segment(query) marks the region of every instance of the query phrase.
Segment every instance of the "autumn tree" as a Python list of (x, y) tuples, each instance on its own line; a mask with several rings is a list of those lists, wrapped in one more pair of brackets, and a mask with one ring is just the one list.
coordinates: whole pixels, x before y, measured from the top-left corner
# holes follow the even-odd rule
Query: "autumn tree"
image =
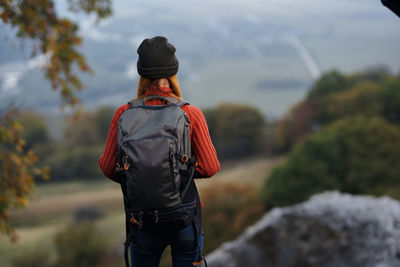
[[(53, 89), (59, 91), (65, 105), (77, 106), (79, 101), (75, 94), (84, 87), (78, 76), (79, 72), (92, 72), (84, 56), (76, 49), (82, 43), (82, 39), (78, 34), (79, 25), (69, 19), (61, 17), (57, 14), (54, 1), (50, 0), (0, 0), (0, 18), (3, 23), (17, 30), (16, 37), (33, 40), (32, 56), (40, 54), (45, 55), (48, 59), (43, 68), (45, 75), (49, 80)], [(0, 113), (0, 206), (0, 232), (8, 234), (11, 238), (16, 239), (15, 231), (9, 223), (8, 209), (12, 207), (24, 207), (27, 203), (27, 197), (33, 190), (33, 176), (40, 174), (46, 176), (46, 171), (35, 167), (37, 157), (31, 149), (24, 149), (25, 142), (21, 135), (23, 128), (17, 120), (14, 111), (4, 110)], [(95, 14), (99, 20), (111, 15), (111, 0), (68, 0), (70, 12), (82, 12), (86, 14)]]
[(40, 175), (47, 179), (49, 170), (43, 169), (39, 169), (34, 166), (38, 159), (32, 149), (24, 150), (25, 142), (21, 137), (23, 128), (21, 124), (16, 119), (16, 111), (12, 110), (1, 116), (0, 117), (0, 177), (0, 232), (5, 233), (10, 236), (12, 240), (15, 240), (16, 234), (13, 228), (8, 222), (9, 218), (8, 211), (9, 207), (22, 207), (26, 205), (28, 201), (27, 197), (33, 190), (33, 179), (35, 175)]
[(313, 85), (306, 99), (296, 105), (282, 118), (276, 123), (274, 131), (275, 151), (280, 152), (287, 152), (296, 144), (309, 134), (314, 132), (322, 127), (339, 119), (356, 115), (373, 116), (379, 116), (384, 118), (390, 122), (400, 126), (400, 79), (392, 74), (384, 68), (377, 68), (351, 74), (346, 76), (336, 71), (332, 71), (325, 74)]

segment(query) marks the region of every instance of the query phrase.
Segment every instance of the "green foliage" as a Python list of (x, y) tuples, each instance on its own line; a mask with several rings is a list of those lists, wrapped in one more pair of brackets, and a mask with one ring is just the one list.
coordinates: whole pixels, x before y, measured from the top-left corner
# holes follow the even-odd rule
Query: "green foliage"
[(38, 160), (33, 150), (24, 150), (25, 142), (22, 138), (23, 127), (16, 119), (16, 113), (12, 110), (5, 114), (0, 114), (0, 189), (0, 233), (6, 233), (13, 241), (17, 237), (13, 228), (9, 223), (9, 216), (8, 212), (9, 208), (14, 207), (20, 208), (25, 206), (28, 202), (27, 198), (33, 191), (33, 180), (34, 175), (48, 177), (48, 169), (38, 169), (35, 165)]
[(202, 192), (202, 200), (205, 205), (203, 209), (203, 228), (206, 235), (204, 246), (204, 254), (209, 253), (225, 241), (231, 240), (238, 236), (245, 229), (259, 219), (264, 212), (264, 209), (260, 199), (259, 199), (257, 190), (253, 187), (249, 186), (241, 186), (231, 183), (221, 183), (217, 186), (213, 185), (205, 188)]
[(389, 121), (397, 125), (400, 125), (400, 77), (395, 78), (393, 77), (385, 80), (383, 84), (383, 91), (381, 97), (383, 104), (383, 108), (382, 115)]
[(108, 133), (113, 116), (115, 111), (115, 107), (107, 106), (98, 109), (95, 113), (95, 117), (94, 119), (96, 124), (96, 128), (99, 135), (100, 140), (104, 142), (107, 139)]
[(66, 228), (55, 236), (55, 244), (58, 256), (56, 267), (68, 267), (72, 266), (79, 267), (95, 266), (99, 263), (106, 252), (108, 246), (107, 241), (103, 234), (97, 229), (93, 223), (84, 223), (86, 224), (71, 225)]
[(224, 158), (231, 158), (247, 156), (259, 152), (262, 148), (262, 140), (266, 122), (265, 121), (261, 113), (253, 107), (237, 104), (222, 104), (216, 108), (204, 110), (204, 114), (207, 121), (211, 137), (219, 157)]
[(89, 146), (99, 144), (102, 140), (104, 143), (104, 139), (101, 139), (98, 131), (94, 114), (90, 113), (81, 113), (77, 119), (73, 119), (66, 122), (64, 137), (65, 143), (69, 146)]
[(107, 138), (112, 118), (115, 112), (115, 108), (106, 106), (100, 108), (94, 112), (81, 112), (78, 118), (74, 117), (66, 122), (65, 131), (64, 137), (66, 144), (70, 145), (79, 146), (89, 146), (103, 144)]
[(375, 83), (379, 84), (392, 77), (389, 70), (384, 67), (376, 67), (374, 68), (368, 69), (362, 72), (358, 72), (353, 74), (348, 75), (347, 78), (348, 81), (350, 86), (351, 87), (359, 83), (368, 82)]
[(310, 90), (308, 94), (308, 99), (314, 98), (317, 97), (329, 95), (329, 94), (341, 91), (348, 89), (349, 84), (348, 81), (345, 76), (338, 71), (334, 70), (323, 74)]
[(72, 147), (64, 146), (59, 149), (53, 154), (48, 157), (44, 163), (48, 166), (50, 166), (52, 175), (51, 174), (52, 181), (72, 180), (77, 179), (83, 180), (97, 178), (101, 176), (101, 171), (98, 167), (98, 159), (102, 152), (102, 146), (82, 146), (78, 145)]
[(400, 79), (382, 68), (379, 68), (344, 76), (339, 73), (334, 71), (323, 75), (319, 81), (313, 86), (306, 100), (301, 102), (291, 109), (289, 113), (276, 123), (274, 138), (276, 147), (275, 150), (279, 152), (287, 152), (296, 144), (300, 142), (306, 135), (317, 130), (322, 126), (330, 123), (338, 119), (356, 115), (373, 116), (381, 116), (390, 122), (400, 126)]
[(103, 107), (94, 112), (89, 112), (81, 113), (78, 118), (68, 119), (65, 127), (64, 140), (58, 145), (52, 145), (48, 147), (44, 147), (49, 153), (49, 155), (44, 155), (44, 151), (40, 151), (43, 155), (42, 164), (51, 167), (52, 173), (52, 181), (58, 181), (72, 179), (91, 179), (101, 177), (102, 173), (98, 166), (98, 161), (99, 155), (103, 152), (104, 144), (106, 140), (112, 117), (114, 113), (114, 108), (108, 107)]
[(23, 127), (22, 138), (25, 140), (27, 148), (31, 148), (34, 144), (42, 144), (48, 142), (50, 138), (47, 129), (45, 122), (42, 116), (31, 111), (21, 112), (18, 116), (18, 120)]
[(304, 136), (309, 132), (312, 127), (313, 119), (313, 111), (310, 106), (307, 102), (300, 102), (291, 109), (287, 115), (282, 118), (279, 122), (274, 125), (273, 132), (273, 138), (274, 144), (273, 148), (274, 152), (280, 153), (289, 151), (294, 145), (301, 141)]
[(52, 267), (54, 266), (49, 252), (41, 248), (36, 248), (29, 251), (25, 251), (20, 255), (12, 260), (12, 262), (11, 266), (14, 267), (27, 267), (25, 266), (34, 267)]
[(382, 86), (378, 84), (371, 82), (363, 82), (355, 85), (352, 89), (330, 96), (325, 106), (326, 121), (330, 122), (344, 117), (356, 115), (372, 116), (381, 115), (383, 108), (383, 101), (379, 101), (381, 97), (383, 90)]
[(386, 194), (395, 198), (400, 199), (399, 191), (394, 189), (400, 189), (400, 166), (397, 162), (400, 156), (400, 130), (379, 117), (371, 117), (358, 116), (345, 118), (337, 121), (299, 143), (289, 155), (285, 163), (274, 170), (263, 185), (262, 197), (267, 208), (297, 203), (305, 200), (313, 194), (327, 190), (337, 190), (354, 194), (366, 194), (381, 195)]

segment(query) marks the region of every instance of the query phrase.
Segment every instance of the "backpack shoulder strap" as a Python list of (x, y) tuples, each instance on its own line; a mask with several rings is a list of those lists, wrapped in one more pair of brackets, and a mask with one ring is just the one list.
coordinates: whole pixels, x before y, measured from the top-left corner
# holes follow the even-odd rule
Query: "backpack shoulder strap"
[(181, 108), (185, 105), (190, 105), (188, 102), (182, 101), (178, 103), (175, 103)]
[(143, 106), (144, 104), (144, 103), (143, 99), (136, 99), (138, 100), (133, 100), (128, 102), (127, 104), (129, 104), (130, 108), (138, 107), (139, 106)]
[(158, 99), (166, 101), (169, 104), (175, 104), (180, 108), (185, 105), (189, 105), (189, 103), (184, 101), (180, 101), (176, 98), (172, 97), (168, 97), (153, 95), (145, 97), (140, 99), (129, 101), (128, 103), (130, 106), (130, 108), (138, 107), (140, 106), (144, 106), (146, 101)]

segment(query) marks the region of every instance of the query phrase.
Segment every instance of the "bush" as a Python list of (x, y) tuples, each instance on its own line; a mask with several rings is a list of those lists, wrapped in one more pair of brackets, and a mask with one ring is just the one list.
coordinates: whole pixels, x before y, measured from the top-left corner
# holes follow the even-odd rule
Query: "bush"
[(67, 147), (59, 148), (57, 152), (52, 155), (44, 163), (51, 167), (51, 181), (58, 181), (76, 179), (91, 179), (101, 177), (102, 174), (100, 169), (98, 166), (98, 159), (103, 150), (101, 146), (89, 146), (91, 147), (77, 145), (73, 147)]
[(70, 146), (87, 146), (98, 145), (106, 140), (102, 140), (101, 134), (98, 130), (97, 120), (96, 119), (96, 115), (91, 113), (82, 113), (77, 119), (73, 118), (66, 121), (64, 136), (64, 143)]
[(390, 122), (400, 126), (400, 80), (389, 72), (381, 68), (377, 68), (363, 72), (345, 76), (335, 71), (324, 74), (312, 87), (306, 100), (299, 103), (295, 106), (280, 120), (276, 124), (274, 133), (275, 147), (275, 152), (284, 152), (289, 151), (292, 147), (303, 139), (307, 135), (319, 129), (322, 125), (326, 125), (336, 120), (357, 115), (370, 116), (379, 116), (383, 117)]
[(54, 266), (51, 260), (50, 252), (47, 251), (41, 248), (35, 248), (35, 249), (28, 251), (26, 251), (22, 254), (12, 260), (11, 266), (14, 267), (50, 267)]
[(267, 208), (288, 205), (304, 201), (313, 194), (327, 190), (337, 190), (354, 194), (366, 194), (381, 195), (386, 194), (398, 199), (400, 195), (396, 189), (400, 189), (400, 166), (397, 162), (400, 157), (400, 130), (379, 117), (370, 118), (358, 116), (338, 120), (317, 133), (307, 138), (301, 143), (297, 145), (289, 155), (285, 163), (273, 170), (263, 186), (262, 197)]
[(95, 121), (100, 138), (101, 141), (104, 142), (106, 141), (111, 123), (115, 111), (115, 107), (105, 106), (104, 107), (100, 107), (95, 113)]
[(272, 137), (274, 142), (273, 147), (274, 152), (279, 153), (285, 152), (289, 151), (292, 147), (303, 139), (305, 135), (309, 133), (313, 127), (313, 113), (314, 111), (310, 105), (306, 102), (301, 102), (294, 106), (285, 117), (275, 123)]
[(207, 121), (210, 133), (213, 143), (220, 158), (236, 158), (251, 155), (256, 153), (262, 151), (263, 137), (266, 123), (262, 114), (256, 109), (252, 107), (238, 104), (222, 104), (216, 108), (204, 110), (204, 114)]
[(259, 219), (264, 212), (264, 209), (261, 200), (259, 199), (258, 192), (254, 187), (248, 186), (241, 186), (229, 183), (222, 183), (217, 186), (213, 185), (206, 187), (202, 192), (201, 199), (205, 205), (203, 209), (203, 228), (205, 233), (204, 250), (204, 254), (209, 253), (225, 241), (232, 240), (245, 230), (249, 226)]
[(349, 83), (346, 77), (338, 71), (334, 70), (329, 72), (324, 73), (312, 87), (309, 92), (308, 95), (308, 99), (314, 98), (317, 97), (322, 97), (330, 94), (348, 89), (349, 85)]
[(103, 210), (97, 207), (91, 206), (84, 206), (77, 209), (74, 214), (74, 219), (75, 223), (79, 223), (90, 222), (97, 220), (105, 216)]
[(48, 142), (50, 138), (49, 135), (46, 124), (43, 117), (41, 115), (37, 114), (32, 111), (26, 111), (19, 114), (18, 119), (23, 127), (22, 133), (22, 137), (26, 142), (26, 149), (32, 148), (33, 145), (38, 144), (42, 144)]
[(81, 267), (94, 266), (101, 261), (106, 251), (108, 245), (104, 236), (98, 231), (93, 223), (83, 223), (85, 224), (71, 225), (67, 227), (67, 228), (56, 235), (55, 240), (55, 244), (58, 256), (57, 265), (59, 267)]

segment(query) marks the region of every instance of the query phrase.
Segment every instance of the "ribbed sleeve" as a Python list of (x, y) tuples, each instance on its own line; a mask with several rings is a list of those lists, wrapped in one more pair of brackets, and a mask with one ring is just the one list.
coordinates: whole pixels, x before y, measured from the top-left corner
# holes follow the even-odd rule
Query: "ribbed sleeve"
[(191, 123), (191, 135), (192, 155), (197, 159), (198, 165), (196, 171), (200, 176), (195, 178), (207, 178), (212, 176), (220, 170), (220, 164), (218, 160), (216, 152), (211, 140), (209, 133), (208, 127), (204, 116), (201, 110), (194, 106), (188, 105), (182, 106), (182, 108), (188, 116)]
[(116, 182), (118, 182), (115, 171), (115, 166), (117, 159), (117, 137), (118, 123), (121, 116), (129, 107), (127, 103), (126, 105), (120, 106), (116, 111), (114, 115), (111, 123), (105, 148), (104, 153), (100, 156), (99, 161), (99, 165), (105, 176)]

